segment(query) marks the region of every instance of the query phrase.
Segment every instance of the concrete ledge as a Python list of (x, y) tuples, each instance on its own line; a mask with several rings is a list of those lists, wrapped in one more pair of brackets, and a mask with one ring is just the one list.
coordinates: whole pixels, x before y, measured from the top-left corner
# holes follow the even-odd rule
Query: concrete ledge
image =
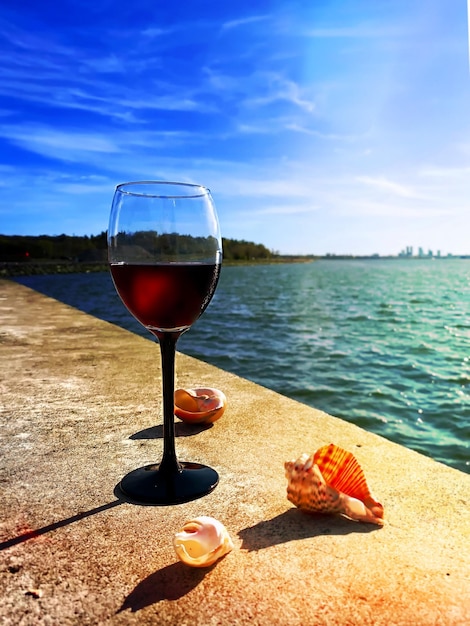
[[(180, 459), (206, 462), (217, 469), (222, 480), (214, 492), (202, 499), (174, 507), (143, 507), (119, 502), (112, 491), (124, 473), (161, 457), (159, 350), (152, 343), (14, 283), (0, 279), (1, 491), (1, 586), (0, 623), (9, 625), (58, 624), (279, 625), (353, 624), (448, 625), (470, 624), (470, 477), (345, 422), (179, 353), (176, 374), (180, 386), (202, 383), (223, 389), (230, 405), (222, 419), (206, 431), (177, 424), (177, 449)], [(353, 452), (363, 467), (373, 492), (384, 505), (386, 524), (383, 529), (337, 517), (304, 515), (287, 502), (283, 462), (331, 441)], [(173, 534), (189, 518), (202, 514), (214, 516), (226, 525), (237, 548), (209, 570), (192, 570), (176, 561), (171, 543)]]

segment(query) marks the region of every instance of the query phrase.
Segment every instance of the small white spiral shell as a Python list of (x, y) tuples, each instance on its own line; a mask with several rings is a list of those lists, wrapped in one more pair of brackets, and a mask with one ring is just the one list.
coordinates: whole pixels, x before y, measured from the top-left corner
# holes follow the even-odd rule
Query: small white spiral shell
[(211, 517), (205, 516), (200, 516), (185, 523), (182, 529), (174, 535), (173, 544), (178, 558), (184, 563), (193, 567), (207, 567), (213, 564), (219, 559), (233, 549), (234, 545), (225, 526), (219, 521)]

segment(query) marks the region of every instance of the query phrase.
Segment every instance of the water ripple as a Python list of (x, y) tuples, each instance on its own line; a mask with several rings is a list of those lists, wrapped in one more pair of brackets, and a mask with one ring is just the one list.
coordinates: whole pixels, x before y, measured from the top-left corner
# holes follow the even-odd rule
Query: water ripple
[[(320, 261), (315, 263), (223, 268), (216, 295), (204, 315), (179, 341), (180, 350), (334, 415), (470, 473), (470, 261), (443, 259), (439, 261)], [(108, 274), (26, 277), (20, 281), (76, 307), (150, 338), (147, 332), (126, 311), (117, 297)]]

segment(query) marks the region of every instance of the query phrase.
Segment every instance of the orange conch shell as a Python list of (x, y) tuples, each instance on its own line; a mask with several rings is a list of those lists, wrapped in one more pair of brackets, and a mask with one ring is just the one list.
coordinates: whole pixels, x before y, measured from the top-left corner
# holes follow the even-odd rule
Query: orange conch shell
[(321, 448), (314, 454), (309, 456), (305, 453), (296, 460), (284, 463), (288, 481), (287, 494), (287, 499), (300, 509), (310, 512), (335, 513), (346, 515), (350, 519), (383, 525), (383, 506), (373, 498), (370, 492), (362, 469), (353, 454), (333, 444)]

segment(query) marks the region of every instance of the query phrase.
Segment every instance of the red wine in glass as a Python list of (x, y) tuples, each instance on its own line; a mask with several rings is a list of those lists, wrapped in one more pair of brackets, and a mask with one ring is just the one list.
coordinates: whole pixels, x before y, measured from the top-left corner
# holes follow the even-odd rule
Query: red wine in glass
[(176, 504), (202, 497), (214, 489), (219, 479), (217, 472), (204, 464), (178, 461), (175, 448), (174, 407), (174, 374), (176, 343), (180, 335), (189, 329), (207, 307), (215, 291), (220, 273), (222, 254), (221, 236), (215, 207), (209, 189), (197, 185), (155, 181), (118, 184), (114, 195), (108, 231), (108, 255), (111, 273), (116, 289), (128, 311), (157, 338), (160, 345), (162, 369), (163, 411), (163, 453), (161, 462), (143, 466), (129, 473), (120, 482), (118, 490), (125, 499), (142, 504), (165, 505)]
[(198, 319), (209, 303), (217, 285), (221, 264), (199, 263), (174, 263), (150, 265), (121, 263), (123, 264), (111, 264), (110, 268), (115, 287), (128, 310), (135, 316), (138, 321), (151, 331), (169, 329), (187, 329)]

